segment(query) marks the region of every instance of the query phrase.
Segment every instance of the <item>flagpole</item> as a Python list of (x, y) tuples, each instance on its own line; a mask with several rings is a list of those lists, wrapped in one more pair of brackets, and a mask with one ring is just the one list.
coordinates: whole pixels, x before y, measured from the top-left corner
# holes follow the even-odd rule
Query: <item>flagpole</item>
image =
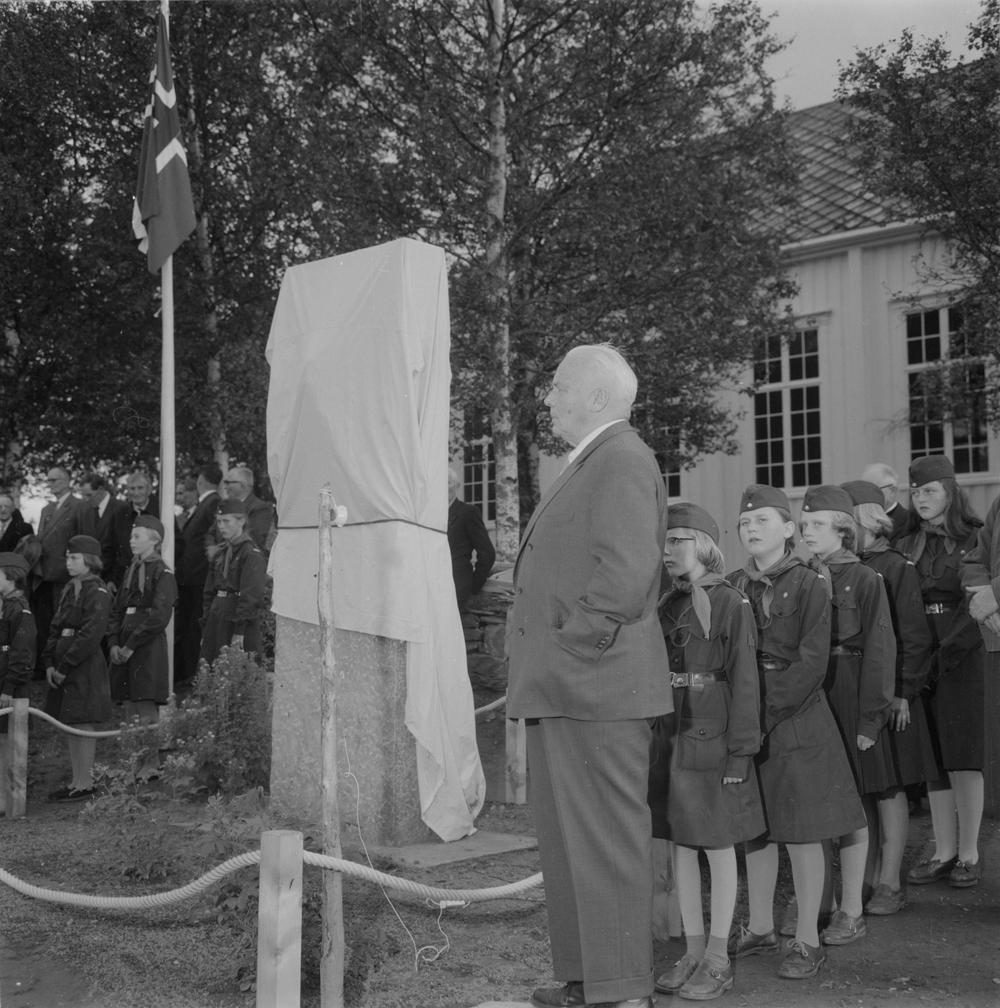
[[(174, 513), (176, 456), (175, 427), (173, 265), (171, 256), (166, 257), (161, 270), (162, 348), (161, 366), (160, 455), (160, 517), (164, 530), (162, 557), (168, 569), (174, 570), (175, 517)], [(168, 657), (168, 694), (173, 694), (174, 662), (173, 614), (166, 630)]]

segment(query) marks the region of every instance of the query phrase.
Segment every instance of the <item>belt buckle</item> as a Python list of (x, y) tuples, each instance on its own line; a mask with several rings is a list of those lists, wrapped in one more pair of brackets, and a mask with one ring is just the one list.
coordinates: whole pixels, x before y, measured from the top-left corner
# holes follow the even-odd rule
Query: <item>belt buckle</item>
[(673, 688), (686, 687), (690, 685), (690, 673), (675, 673), (671, 672), (671, 685)]
[(70, 637), (75, 634), (75, 630), (71, 628), (63, 628), (61, 632), (61, 637)]
[(131, 607), (127, 607), (125, 611), (126, 615), (134, 615), (137, 611), (137, 607), (133, 606), (129, 606)]
[(9, 652), (11, 646), (7, 645), (0, 645), (0, 652)]
[(944, 604), (939, 602), (935, 603), (930, 603), (925, 606), (925, 611), (930, 614), (942, 614), (944, 611)]
[(217, 597), (227, 597), (229, 593), (227, 593), (229, 592), (224, 590), (221, 590), (217, 591)]

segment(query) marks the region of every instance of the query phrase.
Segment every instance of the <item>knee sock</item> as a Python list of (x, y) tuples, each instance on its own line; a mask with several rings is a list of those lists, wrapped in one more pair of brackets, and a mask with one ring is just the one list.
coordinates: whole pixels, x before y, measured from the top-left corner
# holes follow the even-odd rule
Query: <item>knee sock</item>
[(840, 909), (852, 917), (860, 917), (863, 912), (862, 894), (865, 870), (868, 853), (868, 829), (865, 827), (841, 837), (840, 846), (841, 890)]
[(936, 786), (928, 783), (928, 803), (930, 807), (935, 848), (932, 858), (941, 861), (948, 861), (957, 854), (957, 816), (955, 796), (951, 787)]
[(984, 774), (977, 770), (949, 771), (957, 808), (958, 830), (958, 856), (961, 861), (974, 864), (978, 861), (978, 839), (984, 808)]
[(774, 843), (759, 845), (749, 841), (746, 845), (746, 856), (749, 909), (749, 928), (752, 933), (764, 936), (774, 930), (773, 907), (774, 896), (778, 873), (778, 846)]
[(732, 923), (737, 893), (737, 871), (735, 851), (733, 847), (705, 850), (711, 873), (711, 887), (710, 904), (711, 910), (710, 935), (706, 954), (724, 962), (728, 961), (727, 942)]
[(893, 890), (899, 889), (901, 884), (900, 873), (908, 830), (909, 816), (907, 798), (904, 789), (898, 788), (879, 798), (879, 818), (881, 826), (881, 844), (882, 858), (878, 882), (887, 885)]
[(678, 844), (674, 844), (674, 867), (678, 896), (688, 952), (699, 960), (703, 958), (706, 946), (701, 895), (701, 875), (698, 857), (698, 849)]
[(823, 891), (825, 872), (825, 861), (822, 843), (791, 843), (786, 845), (791, 863), (793, 879), (798, 909), (798, 918), (795, 939), (813, 947), (819, 947), (818, 918)]

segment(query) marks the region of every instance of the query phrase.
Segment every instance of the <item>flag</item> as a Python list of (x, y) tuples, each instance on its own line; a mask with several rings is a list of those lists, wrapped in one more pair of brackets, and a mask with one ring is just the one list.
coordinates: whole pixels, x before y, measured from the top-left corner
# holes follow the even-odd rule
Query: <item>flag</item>
[(186, 153), (181, 140), (181, 131), (170, 58), (167, 21), (161, 10), (158, 26), (155, 63), (149, 78), (149, 95), (144, 114), (144, 128), (133, 214), (133, 228), (141, 252), (146, 253), (149, 272), (155, 274), (197, 226), (187, 167)]

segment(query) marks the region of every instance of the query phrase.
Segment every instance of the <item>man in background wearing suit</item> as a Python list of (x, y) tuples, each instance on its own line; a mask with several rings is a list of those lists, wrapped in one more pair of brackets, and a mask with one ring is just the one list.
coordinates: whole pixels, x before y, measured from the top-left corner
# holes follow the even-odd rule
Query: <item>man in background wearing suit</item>
[(0, 553), (13, 551), (22, 537), (34, 533), (31, 525), (24, 520), (16, 506), (13, 496), (6, 493), (0, 493)]
[[(137, 470), (128, 477), (126, 488), (126, 494), (130, 509), (129, 524), (129, 534), (138, 515), (146, 514), (159, 519), (159, 506), (157, 496), (152, 492), (153, 486), (152, 479), (148, 473), (142, 470)], [(131, 563), (131, 546), (128, 551)]]
[(573, 348), (558, 367), (547, 402), (554, 432), (575, 447), (562, 474), (544, 496), (524, 530), (514, 574), (515, 592), (508, 628), (509, 659), (508, 716), (525, 719), (531, 798), (543, 871), (554, 974), (563, 987), (535, 990), (530, 999), (535, 1008), (605, 1005), (653, 1006), (651, 818), (647, 802), (650, 732), (649, 719), (674, 710), (665, 646), (656, 611), (666, 525), (667, 491), (654, 455), (627, 422), (636, 393), (636, 377), (622, 356), (608, 344)]
[[(55, 498), (54, 502), (45, 505), (40, 516), (38, 535), (42, 550), (39, 562), (41, 581), (34, 590), (31, 607), (36, 621), (38, 641), (43, 642), (47, 640), (59, 593), (70, 578), (66, 566), (66, 553), (70, 539), (78, 535), (94, 536), (95, 515), (92, 507), (85, 501), (72, 495), (69, 472), (61, 466), (53, 466), (48, 472), (46, 479), (49, 490)], [(45, 670), (42, 660), (44, 645), (40, 645), (35, 677), (45, 678)]]
[(884, 509), (893, 523), (893, 528), (888, 538), (892, 541), (905, 534), (912, 517), (912, 512), (899, 502), (898, 476), (892, 468), (884, 463), (878, 462), (867, 466), (860, 479), (874, 483), (882, 492), (885, 502)]
[(220, 500), (218, 489), (222, 476), (220, 467), (214, 462), (199, 468), (195, 487), (197, 496), (194, 508), (181, 527), (178, 539), (176, 570), (178, 597), (174, 628), (175, 638), (175, 685), (180, 686), (191, 681), (196, 676), (202, 635), (200, 621), (203, 614), (203, 590), (209, 570), (209, 563), (206, 553), (206, 536), (214, 527)]
[(245, 467), (234, 467), (228, 471), (224, 481), (227, 499), (239, 500), (243, 502), (247, 517), (245, 529), (266, 559), (268, 552), (267, 542), (271, 526), (273, 506), (257, 497), (253, 494), (254, 478), (253, 471)]
[[(492, 569), (496, 554), (484, 522), (480, 509), (459, 499), (462, 482), (455, 470), (449, 469), (449, 490), (450, 500), (447, 533), (452, 559), (453, 574), (459, 611), (465, 613), (468, 599), (482, 588)], [(474, 553), (476, 558), (474, 565), (472, 560)]]
[(113, 592), (120, 585), (132, 558), (130, 539), (132, 520), (129, 505), (110, 494), (106, 480), (98, 473), (90, 472), (82, 480), (80, 486), (81, 497), (94, 508), (95, 538), (101, 543), (103, 568), (101, 577)]

